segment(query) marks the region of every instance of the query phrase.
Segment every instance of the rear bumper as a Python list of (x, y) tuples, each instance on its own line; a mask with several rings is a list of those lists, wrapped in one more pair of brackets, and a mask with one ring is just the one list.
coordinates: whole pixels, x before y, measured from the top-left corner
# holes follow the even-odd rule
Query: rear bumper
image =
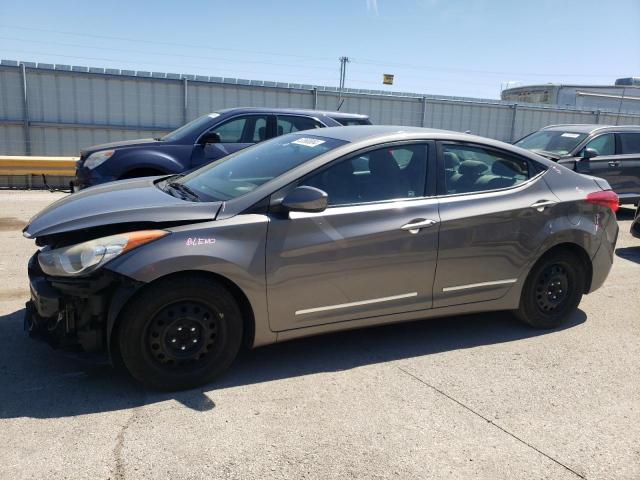
[(614, 216), (612, 214), (612, 219), (609, 224), (605, 228), (601, 244), (592, 259), (592, 278), (590, 287), (587, 293), (591, 293), (601, 287), (605, 281), (613, 265), (615, 248), (619, 232), (619, 228)]

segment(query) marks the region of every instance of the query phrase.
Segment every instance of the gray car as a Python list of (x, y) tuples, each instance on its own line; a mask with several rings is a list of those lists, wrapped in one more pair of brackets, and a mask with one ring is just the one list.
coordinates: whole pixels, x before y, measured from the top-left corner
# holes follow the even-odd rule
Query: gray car
[(106, 350), (113, 359), (120, 359), (134, 377), (150, 386), (172, 389), (190, 387), (210, 381), (231, 364), (242, 344), (253, 347), (327, 332), (424, 318), (507, 309), (535, 328), (556, 328), (578, 305), (583, 295), (601, 287), (611, 267), (618, 228), (614, 214), (619, 200), (606, 181), (576, 173), (527, 150), (480, 137), (444, 131), (404, 127), (360, 126), (290, 134), (263, 142), (187, 175), (127, 180), (90, 188), (54, 203), (31, 220), (23, 233), (42, 247), (28, 263), (32, 298), (27, 304), (25, 324), (34, 336), (44, 335), (59, 346), (80, 345), (86, 350)]

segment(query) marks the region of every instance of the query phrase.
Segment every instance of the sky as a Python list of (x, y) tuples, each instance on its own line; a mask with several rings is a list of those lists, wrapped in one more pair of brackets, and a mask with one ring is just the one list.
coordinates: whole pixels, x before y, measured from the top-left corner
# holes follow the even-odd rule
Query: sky
[[(504, 85), (549, 83), (612, 84), (617, 77), (640, 76), (640, 0), (286, 0), (234, 0), (138, 1), (0, 0), (0, 59), (214, 76), (333, 86), (339, 83), (339, 57), (348, 56), (345, 87), (497, 99)], [(393, 86), (382, 85), (382, 75), (394, 74)]]

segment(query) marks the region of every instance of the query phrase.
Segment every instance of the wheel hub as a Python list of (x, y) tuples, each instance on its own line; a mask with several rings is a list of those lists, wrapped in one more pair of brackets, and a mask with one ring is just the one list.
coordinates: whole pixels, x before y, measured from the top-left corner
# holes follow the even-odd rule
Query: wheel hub
[(219, 319), (222, 318), (222, 314), (199, 302), (192, 302), (185, 301), (172, 304), (159, 311), (150, 323), (147, 334), (147, 341), (148, 349), (155, 361), (166, 367), (171, 367), (195, 364), (200, 361), (215, 349), (218, 336)]
[(558, 308), (568, 296), (569, 280), (566, 270), (561, 265), (555, 264), (548, 267), (542, 272), (536, 285), (536, 300), (540, 309), (545, 312), (551, 312)]

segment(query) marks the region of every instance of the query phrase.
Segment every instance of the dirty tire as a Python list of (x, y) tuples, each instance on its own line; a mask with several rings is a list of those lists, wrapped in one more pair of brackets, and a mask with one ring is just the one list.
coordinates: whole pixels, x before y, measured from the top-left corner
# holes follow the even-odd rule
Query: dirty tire
[(546, 329), (558, 327), (577, 307), (581, 300), (585, 287), (585, 276), (583, 263), (576, 254), (568, 250), (556, 250), (540, 258), (529, 273), (522, 291), (519, 308), (515, 313), (518, 318), (535, 328)]
[(148, 286), (129, 302), (122, 314), (118, 334), (119, 351), (123, 364), (133, 377), (147, 386), (164, 390), (188, 389), (210, 382), (228, 368), (235, 358), (241, 345), (243, 324), (240, 310), (234, 298), (226, 288), (214, 280), (203, 276), (194, 275), (170, 278)]

